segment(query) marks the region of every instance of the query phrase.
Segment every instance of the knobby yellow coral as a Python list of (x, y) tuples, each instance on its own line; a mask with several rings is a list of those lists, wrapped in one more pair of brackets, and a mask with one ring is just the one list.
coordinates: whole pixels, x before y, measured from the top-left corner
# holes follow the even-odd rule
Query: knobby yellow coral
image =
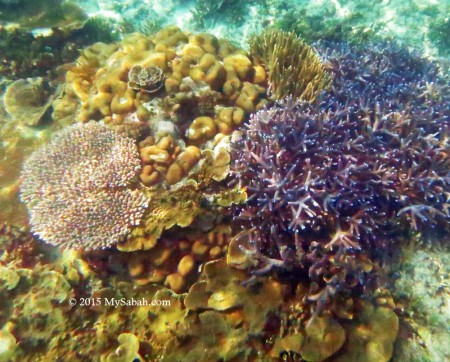
[(327, 87), (330, 83), (330, 76), (324, 68), (315, 50), (292, 32), (285, 32), (281, 30), (269, 29), (257, 36), (252, 37), (250, 41), (250, 54), (258, 61), (265, 66), (268, 72), (269, 80), (269, 92), (274, 99), (280, 99), (289, 96), (307, 101), (311, 101), (315, 99), (319, 92)]

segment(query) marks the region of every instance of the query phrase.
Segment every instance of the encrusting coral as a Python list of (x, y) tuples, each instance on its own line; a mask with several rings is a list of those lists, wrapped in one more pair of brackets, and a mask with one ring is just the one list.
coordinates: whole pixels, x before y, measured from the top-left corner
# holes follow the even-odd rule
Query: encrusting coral
[(269, 29), (256, 36), (253, 36), (250, 40), (250, 55), (267, 69), (269, 85), (269, 93), (273, 99), (281, 99), (288, 96), (306, 101), (311, 101), (315, 99), (321, 91), (329, 86), (330, 82), (330, 75), (325, 68), (315, 50), (292, 32), (286, 32), (276, 29)]
[(138, 225), (148, 203), (148, 199), (140, 190), (131, 188), (140, 169), (140, 161), (134, 140), (119, 135), (100, 123), (93, 122), (85, 124), (77, 124), (67, 128), (55, 135), (49, 145), (43, 146), (32, 154), (25, 162), (21, 174), (22, 182), (20, 192), (21, 199), (28, 207), (33, 232), (49, 243), (70, 248), (96, 249), (114, 245), (126, 236), (133, 225)]
[[(236, 360), (253, 361), (263, 356), (270, 360), (285, 358), (300, 360), (300, 355), (310, 362), (342, 356), (371, 361), (370, 356), (378, 356), (380, 361), (386, 361), (396, 333), (397, 318), (390, 309), (366, 303), (361, 306), (361, 313), (353, 318), (337, 319), (328, 315), (311, 316), (303, 306), (304, 290), (298, 287), (294, 294), (274, 277), (254, 276), (252, 283), (248, 283), (250, 273), (228, 266), (224, 258), (203, 264), (200, 274), (191, 280), (186, 294), (179, 294), (153, 283), (140, 284), (126, 278), (119, 264), (113, 265), (111, 270), (104, 269), (104, 262), (72, 250), (62, 251), (39, 242), (24, 230), (11, 227), (2, 227), (0, 233), (2, 275), (15, 274), (20, 280), (0, 289), (0, 296), (5, 303), (0, 315), (2, 325), (0, 339), (7, 350), (3, 354), (7, 360), (19, 361), (53, 360), (59, 356), (75, 361), (107, 360), (112, 361), (127, 361), (134, 359), (148, 361), (177, 361)], [(147, 261), (144, 253), (140, 252), (130, 256), (130, 260), (138, 256), (139, 261), (130, 261), (129, 272), (137, 273)], [(105, 261), (125, 260), (129, 254), (103, 250)], [(180, 274), (188, 271), (196, 273), (186, 256), (176, 268)], [(218, 230), (201, 243), (206, 247), (214, 245), (214, 238), (221, 238), (225, 230)], [(122, 301), (137, 301), (136, 305), (110, 305), (107, 300)], [(158, 258), (161, 263), (173, 263), (171, 256)], [(355, 340), (358, 347), (355, 351), (347, 342)], [(77, 300), (77, 305), (69, 305), (69, 301)]]
[[(153, 248), (163, 233), (172, 229), (192, 227), (202, 231), (209, 231), (229, 218), (228, 207), (233, 204), (245, 202), (246, 194), (244, 190), (236, 185), (230, 186), (225, 182), (230, 170), (229, 143), (230, 136), (223, 136), (212, 149), (204, 149), (200, 155), (196, 146), (189, 146), (177, 156), (169, 156), (176, 161), (170, 165), (171, 168), (176, 167), (174, 174), (169, 168), (167, 176), (180, 178), (187, 174), (187, 170), (200, 159), (195, 166), (184, 179), (180, 182), (167, 188), (147, 188), (143, 189), (150, 199), (146, 213), (142, 217), (141, 224), (130, 233), (127, 239), (117, 245), (118, 249), (124, 251), (130, 251)], [(163, 143), (159, 143), (151, 150), (156, 150), (157, 154), (165, 157), (156, 157), (149, 166), (156, 169), (163, 166), (158, 162), (166, 158), (167, 154), (160, 151), (167, 146), (170, 151), (169, 137), (162, 139)], [(153, 152), (149, 152), (147, 156), (151, 157)], [(169, 178), (167, 183), (172, 182)]]
[(7, 88), (4, 97), (5, 107), (8, 113), (17, 121), (30, 126), (35, 126), (41, 123), (43, 115), (51, 105), (54, 96), (50, 86), (45, 82), (43, 78), (29, 78), (27, 79), (21, 79), (14, 82)]
[(125, 256), (124, 264), (127, 266), (128, 272), (136, 285), (146, 285), (152, 283), (156, 283), (165, 285), (172, 290), (178, 293), (185, 291), (196, 281), (199, 275), (199, 266), (204, 263), (209, 261), (216, 260), (226, 255), (229, 241), (231, 238), (231, 230), (228, 225), (224, 224), (218, 226), (206, 233), (200, 233), (196, 229), (180, 232), (172, 232), (172, 234), (163, 236), (150, 250), (143, 252), (135, 252)]

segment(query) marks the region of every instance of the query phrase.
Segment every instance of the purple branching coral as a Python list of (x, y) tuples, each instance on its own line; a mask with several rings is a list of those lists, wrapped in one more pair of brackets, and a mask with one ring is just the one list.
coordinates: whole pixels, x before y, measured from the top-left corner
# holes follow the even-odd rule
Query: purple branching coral
[(138, 225), (148, 203), (147, 197), (139, 190), (131, 188), (140, 169), (140, 159), (133, 139), (121, 136), (100, 123), (92, 122), (85, 124), (77, 124), (67, 128), (55, 135), (51, 142), (33, 153), (25, 162), (21, 175), (22, 181), (20, 193), (21, 200), (27, 205), (33, 232), (48, 243), (69, 248), (98, 249), (113, 245), (125, 237), (133, 225)]
[(373, 276), (371, 262), (380, 251), (386, 253), (410, 230), (438, 229), (449, 232), (450, 210), (450, 161), (449, 148), (450, 112), (449, 108), (450, 90), (446, 81), (437, 79), (437, 67), (393, 46), (382, 50), (366, 49), (358, 53), (357, 49), (341, 46), (338, 51), (326, 53), (326, 59), (335, 78), (330, 91), (323, 93), (315, 104), (296, 103), (288, 99), (270, 108), (262, 110), (252, 116), (246, 130), (232, 144), (232, 170), (242, 186), (246, 187), (249, 202), (235, 209), (235, 222), (242, 230), (238, 237), (242, 242), (242, 247), (259, 261), (257, 271), (264, 272), (275, 269), (297, 280), (309, 280), (312, 284), (309, 300), (318, 304), (339, 292), (363, 291)]

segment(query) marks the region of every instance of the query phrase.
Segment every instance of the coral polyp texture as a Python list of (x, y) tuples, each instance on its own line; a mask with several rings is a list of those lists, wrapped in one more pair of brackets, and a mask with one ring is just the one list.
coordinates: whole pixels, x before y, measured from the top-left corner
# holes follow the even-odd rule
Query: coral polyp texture
[(131, 68), (128, 75), (128, 86), (136, 90), (142, 90), (149, 93), (153, 93), (158, 91), (164, 84), (165, 77), (163, 72), (161, 68), (155, 66), (143, 67), (138, 65)]
[[(140, 180), (148, 187), (155, 187), (166, 182), (171, 186), (185, 179), (198, 160), (199, 151), (213, 146), (225, 135), (230, 135), (253, 112), (263, 107), (268, 101), (266, 94), (267, 86), (267, 75), (263, 67), (253, 63), (247, 53), (227, 41), (206, 33), (192, 34), (183, 32), (176, 25), (166, 28), (151, 36), (135, 33), (128, 35), (119, 44), (111, 45), (97, 43), (83, 51), (76, 64), (66, 74), (66, 93), (59, 102), (53, 115), (55, 119), (63, 118), (77, 109), (75, 117), (81, 122), (92, 120), (103, 120), (105, 124), (133, 132), (130, 136), (141, 139), (150, 134), (150, 138), (142, 142), (144, 166)], [(184, 167), (179, 167), (187, 157), (189, 161)], [(172, 141), (161, 141), (164, 137)]]
[(405, 51), (389, 46), (382, 50), (375, 48), (369, 51), (343, 46), (341, 50), (327, 56), (335, 77), (331, 90), (322, 95), (315, 104), (295, 102), (289, 99), (253, 115), (246, 130), (232, 145), (232, 168), (240, 183), (248, 192), (248, 202), (236, 209), (235, 222), (243, 228), (237, 242), (253, 256), (254, 268), (262, 272), (275, 269), (289, 272), (295, 279), (309, 278), (312, 283), (309, 300), (319, 304), (338, 292), (362, 291), (370, 285), (374, 270), (372, 263), (381, 252), (391, 251), (408, 232), (434, 230), (449, 232), (450, 163), (449, 144), (450, 111), (447, 104), (450, 94), (447, 80), (439, 78), (437, 67)]
[(314, 100), (323, 89), (327, 88), (330, 83), (330, 75), (324, 67), (316, 51), (293, 33), (275, 29), (269, 29), (256, 36), (252, 37), (250, 41), (250, 53), (257, 62), (262, 64), (268, 72), (269, 92), (272, 98), (279, 99), (289, 96), (303, 100), (310, 101)]
[(49, 144), (35, 151), (24, 163), (21, 175), (22, 181), (20, 192), (20, 198), (28, 207), (33, 232), (48, 243), (69, 248), (97, 249), (110, 246), (122, 240), (129, 232), (132, 226), (138, 225), (148, 203), (147, 196), (133, 186), (141, 166), (138, 152), (134, 140), (120, 135), (100, 123), (91, 122), (86, 124), (76, 124), (65, 129), (56, 134)]

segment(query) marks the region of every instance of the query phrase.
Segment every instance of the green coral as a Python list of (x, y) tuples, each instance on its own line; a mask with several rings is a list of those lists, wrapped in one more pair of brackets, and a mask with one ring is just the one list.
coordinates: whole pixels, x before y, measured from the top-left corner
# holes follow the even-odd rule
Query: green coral
[(210, 0), (196, 0), (195, 7), (192, 12), (194, 23), (200, 28), (205, 28), (209, 25), (214, 24), (217, 20), (225, 18), (232, 19), (234, 24), (240, 24), (244, 22), (246, 13), (246, 9), (250, 3), (248, 0), (222, 0), (218, 1)]
[(315, 50), (292, 32), (287, 32), (275, 29), (269, 29), (257, 36), (253, 36), (250, 40), (250, 54), (267, 68), (269, 76), (269, 88), (271, 95), (274, 99), (281, 99), (287, 96), (308, 101), (313, 101), (320, 91), (328, 87), (331, 79), (330, 76), (323, 66)]
[(376, 34), (379, 30), (379, 25), (373, 24), (370, 26), (363, 26), (360, 19), (365, 15), (360, 12), (354, 12), (343, 18), (338, 18), (333, 10), (329, 9), (322, 15), (308, 15), (307, 10), (300, 8), (287, 12), (281, 17), (276, 20), (275, 25), (276, 27), (286, 31), (292, 31), (310, 43), (320, 40), (343, 41), (348, 41), (351, 43), (362, 43), (377, 38)]
[(450, 13), (448, 13), (446, 17), (441, 18), (431, 23), (429, 31), (429, 39), (434, 43), (437, 48), (440, 56), (446, 57), (450, 55)]

